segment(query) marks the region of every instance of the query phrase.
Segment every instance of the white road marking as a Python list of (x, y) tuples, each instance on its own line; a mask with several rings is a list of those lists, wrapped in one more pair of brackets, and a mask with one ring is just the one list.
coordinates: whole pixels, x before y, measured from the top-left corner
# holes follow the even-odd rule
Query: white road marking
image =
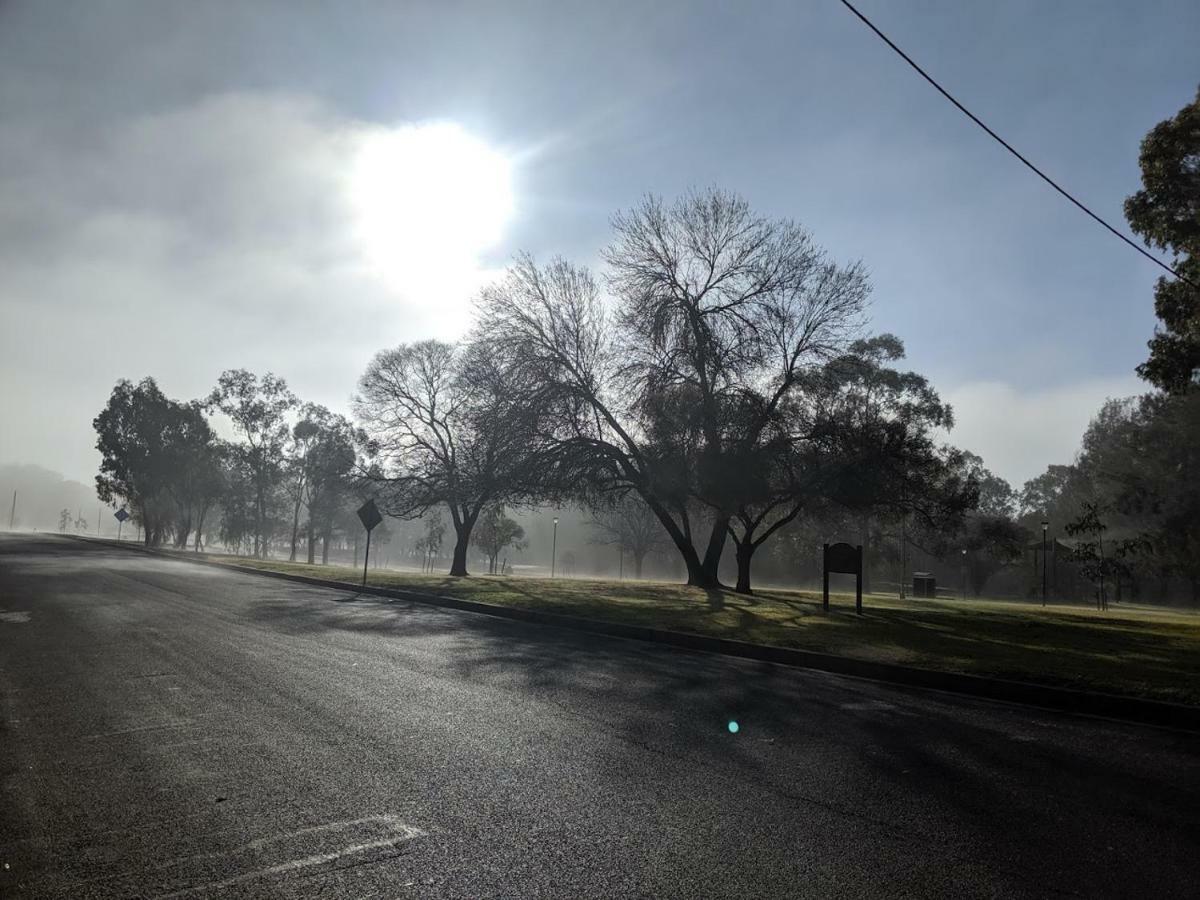
[(167, 900), (192, 894), (222, 889), (246, 882), (335, 861), (344, 857), (369, 850), (389, 847), (426, 835), (423, 830), (406, 824), (391, 816), (372, 816), (361, 819), (315, 826), (256, 840), (226, 853), (206, 853), (169, 862), (158, 868), (164, 868), (190, 861), (216, 857), (226, 857), (253, 850), (297, 836), (335, 830), (361, 824), (378, 822), (386, 825), (391, 832), (389, 836), (376, 840), (348, 845), (336, 851), (311, 855), (255, 870), (225, 879), (196, 885), (174, 892), (158, 895), (158, 900)]
[(30, 621), (30, 613), (26, 611), (0, 611), (0, 621), (11, 623), (25, 623)]

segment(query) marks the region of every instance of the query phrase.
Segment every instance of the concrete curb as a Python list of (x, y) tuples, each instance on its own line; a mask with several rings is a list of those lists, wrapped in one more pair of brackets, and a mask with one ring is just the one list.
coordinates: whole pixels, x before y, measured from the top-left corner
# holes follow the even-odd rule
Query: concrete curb
[(193, 557), (100, 539), (71, 536), (78, 540), (140, 552), (154, 556), (311, 585), (421, 603), (512, 620), (665, 645), (696, 651), (828, 672), (855, 677), (1073, 713), (1200, 732), (1200, 707), (964, 674), (944, 672), (769, 645), (753, 644), (739, 641), (497, 605), (410, 590), (367, 586), (215, 561), (200, 555)]

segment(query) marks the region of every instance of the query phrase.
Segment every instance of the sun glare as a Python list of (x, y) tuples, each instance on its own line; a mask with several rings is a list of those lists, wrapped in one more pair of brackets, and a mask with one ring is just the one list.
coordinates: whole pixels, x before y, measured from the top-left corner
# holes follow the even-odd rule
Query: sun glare
[(446, 295), (477, 287), (481, 254), (500, 240), (514, 207), (511, 164), (503, 155), (452, 122), (374, 131), (364, 138), (355, 157), (348, 187), (358, 236), (368, 263), (397, 287), (408, 292), (436, 292), (429, 300), (447, 299)]

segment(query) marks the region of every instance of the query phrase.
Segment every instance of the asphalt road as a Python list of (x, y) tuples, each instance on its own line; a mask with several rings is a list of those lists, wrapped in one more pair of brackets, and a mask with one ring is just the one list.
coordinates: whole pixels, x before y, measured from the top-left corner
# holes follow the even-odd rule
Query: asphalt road
[(46, 536), (0, 535), (0, 897), (903, 897), (1195, 897), (1200, 887), (1200, 739), (1193, 735), (1095, 720), (658, 647), (292, 584)]

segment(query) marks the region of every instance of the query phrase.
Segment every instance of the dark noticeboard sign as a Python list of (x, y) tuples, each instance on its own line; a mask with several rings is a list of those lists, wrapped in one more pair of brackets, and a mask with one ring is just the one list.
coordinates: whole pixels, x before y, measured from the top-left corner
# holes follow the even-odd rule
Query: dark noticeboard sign
[(373, 499), (370, 499), (357, 510), (357, 515), (367, 531), (370, 532), (375, 527), (382, 522), (382, 517)]
[(121, 523), (130, 518), (130, 515), (123, 506), (114, 513), (114, 517)]
[(862, 545), (854, 546), (842, 542), (830, 545), (825, 543), (823, 557), (823, 611), (829, 612), (829, 576), (830, 572), (856, 575), (856, 614), (862, 614)]

